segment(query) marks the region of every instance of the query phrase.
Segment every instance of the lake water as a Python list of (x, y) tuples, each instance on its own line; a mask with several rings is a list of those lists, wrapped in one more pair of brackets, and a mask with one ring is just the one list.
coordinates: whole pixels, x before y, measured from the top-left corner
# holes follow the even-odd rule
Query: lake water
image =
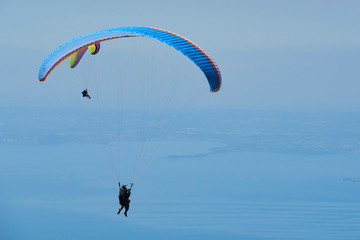
[[(360, 153), (328, 154), (285, 154), (242, 152), (217, 153), (210, 149), (222, 146), (218, 142), (166, 142), (146, 170), (137, 178), (134, 186), (130, 211), (127, 218), (116, 214), (118, 207), (118, 193), (117, 180), (111, 168), (112, 164), (104, 158), (104, 147), (96, 144), (70, 144), (27, 146), (22, 145), (0, 146), (0, 239), (111, 239), (125, 237), (133, 239), (310, 239), (360, 239), (360, 184), (353, 182), (344, 182), (343, 179), (359, 176)], [(120, 178), (130, 182), (133, 163), (130, 155), (125, 154), (122, 161)], [(124, 143), (124, 149), (131, 149), (134, 143)]]

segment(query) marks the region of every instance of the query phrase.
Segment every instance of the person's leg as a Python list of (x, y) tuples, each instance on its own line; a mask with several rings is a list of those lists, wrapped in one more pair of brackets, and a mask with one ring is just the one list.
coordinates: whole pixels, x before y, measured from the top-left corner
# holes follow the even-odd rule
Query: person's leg
[(121, 204), (117, 214), (119, 214), (120, 213), (124, 206), (122, 205)]
[(129, 209), (130, 200), (129, 200), (127, 205), (125, 206), (125, 210), (124, 214), (127, 218), (127, 213)]

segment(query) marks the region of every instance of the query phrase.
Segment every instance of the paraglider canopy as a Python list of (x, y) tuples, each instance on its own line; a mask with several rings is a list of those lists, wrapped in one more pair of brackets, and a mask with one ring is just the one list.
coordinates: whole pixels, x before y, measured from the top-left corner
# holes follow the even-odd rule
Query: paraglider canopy
[(45, 59), (40, 68), (39, 75), (39, 80), (44, 81), (53, 69), (66, 58), (70, 56), (70, 67), (75, 68), (88, 48), (93, 55), (99, 52), (100, 46), (100, 42), (119, 38), (132, 37), (149, 37), (160, 41), (174, 48), (182, 53), (198, 66), (200, 70), (204, 73), (209, 83), (211, 92), (216, 92), (220, 90), (221, 84), (221, 77), (220, 70), (210, 56), (205, 53), (201, 48), (189, 40), (177, 34), (161, 29), (149, 27), (138, 27), (122, 27), (98, 31), (81, 36), (63, 44), (56, 49)]

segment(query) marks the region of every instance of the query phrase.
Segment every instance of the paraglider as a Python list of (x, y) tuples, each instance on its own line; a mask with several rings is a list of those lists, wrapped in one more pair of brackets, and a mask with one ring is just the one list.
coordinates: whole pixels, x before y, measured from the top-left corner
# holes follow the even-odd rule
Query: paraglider
[(91, 99), (90, 95), (88, 93), (87, 89), (86, 89), (81, 92), (84, 98), (85, 97)]
[(121, 189), (120, 186), (121, 186), (120, 182), (118, 183), (119, 187), (119, 195), (118, 195), (120, 207), (117, 213), (119, 215), (122, 209), (125, 207), (125, 211), (124, 214), (127, 218), (127, 213), (129, 209), (130, 204), (130, 200), (129, 198), (131, 194), (131, 191), (133, 184), (132, 182), (131, 185), (130, 190), (129, 188), (128, 190), (126, 185), (122, 185)]
[[(75, 69), (88, 49), (91, 55), (96, 55), (99, 51), (101, 42), (107, 41), (115, 39), (141, 37), (145, 37), (154, 39), (166, 44), (171, 47), (180, 52), (189, 59), (202, 71), (206, 78), (210, 87), (210, 92), (216, 92), (220, 90), (222, 81), (221, 74), (219, 69), (213, 59), (202, 50), (199, 46), (187, 39), (177, 34), (161, 29), (150, 27), (140, 27), (135, 26), (131, 27), (122, 27), (103, 30), (83, 35), (63, 44), (54, 50), (43, 62), (40, 68), (38, 77), (41, 82), (45, 81), (51, 72), (64, 60), (69, 57), (70, 59), (70, 67)], [(117, 213), (119, 215), (123, 208), (125, 208), (124, 214), (127, 218), (127, 213), (129, 209), (131, 191), (133, 184), (132, 182), (129, 190), (125, 185), (121, 186), (119, 181), (119, 199), (120, 207)], [(83, 97), (91, 99), (87, 89), (85, 89), (81, 92)], [(137, 158), (144, 158), (147, 148), (145, 148), (146, 150), (138, 154)], [(182, 87), (186, 90), (185, 82), (174, 80)], [(137, 168), (134, 168), (134, 175)], [(141, 139), (144, 139), (143, 134)], [(153, 138), (149, 138), (153, 141)]]

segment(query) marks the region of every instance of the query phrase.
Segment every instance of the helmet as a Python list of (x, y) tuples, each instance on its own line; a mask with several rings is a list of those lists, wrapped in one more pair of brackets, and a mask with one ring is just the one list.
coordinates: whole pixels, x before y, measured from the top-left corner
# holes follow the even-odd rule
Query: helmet
[(126, 185), (122, 185), (122, 188), (126, 188)]

